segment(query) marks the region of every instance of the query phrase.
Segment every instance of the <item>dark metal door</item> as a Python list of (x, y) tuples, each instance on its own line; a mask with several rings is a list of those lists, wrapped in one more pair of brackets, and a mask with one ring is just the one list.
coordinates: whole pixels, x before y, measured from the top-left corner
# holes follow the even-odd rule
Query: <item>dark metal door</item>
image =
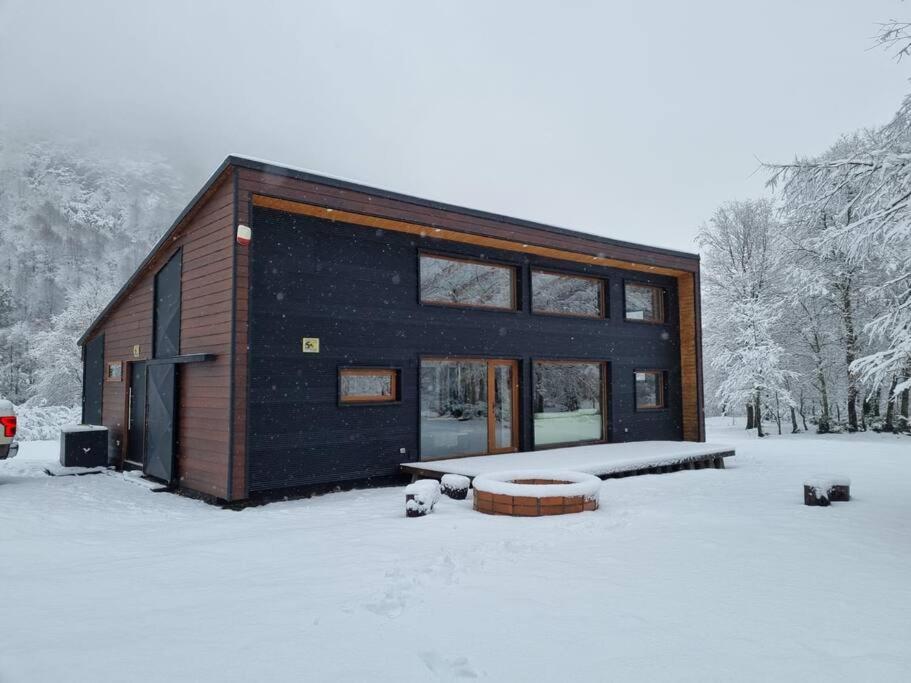
[(136, 464), (144, 464), (145, 433), (146, 421), (146, 364), (142, 362), (132, 362), (130, 366), (130, 395), (127, 452), (126, 460)]
[(179, 250), (155, 276), (154, 337), (153, 344), (153, 357), (158, 358), (167, 358), (179, 355), (180, 340), (181, 268), (181, 254)]
[(173, 471), (175, 432), (175, 392), (176, 368), (174, 364), (148, 364), (146, 375), (146, 391), (147, 395), (146, 410), (145, 458), (143, 469), (146, 475), (171, 483)]
[(100, 335), (84, 345), (83, 409), (82, 414), (82, 424), (100, 425), (102, 421), (102, 406), (104, 379), (104, 336)]

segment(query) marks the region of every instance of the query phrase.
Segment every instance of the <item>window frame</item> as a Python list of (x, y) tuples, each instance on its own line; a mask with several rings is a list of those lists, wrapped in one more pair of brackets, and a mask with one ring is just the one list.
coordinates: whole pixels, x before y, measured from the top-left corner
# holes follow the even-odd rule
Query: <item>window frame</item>
[[(623, 317), (625, 322), (656, 325), (664, 325), (669, 323), (668, 291), (666, 287), (634, 280), (624, 280), (623, 285)], [(642, 288), (647, 288), (659, 292), (660, 298), (659, 309), (661, 314), (661, 318), (657, 320), (653, 319), (644, 319), (631, 318), (628, 316), (627, 297), (627, 289), (630, 285)]]
[[(343, 365), (337, 367), (337, 402), (340, 407), (349, 407), (371, 405), (392, 405), (401, 403), (401, 368), (389, 366), (372, 365), (368, 366)], [(345, 374), (360, 375), (369, 375), (388, 374), (391, 379), (391, 393), (389, 397), (362, 394), (350, 396), (343, 395), (342, 382)]]
[[(542, 267), (530, 266), (529, 271), (530, 314), (552, 317), (562, 317), (593, 320), (603, 320), (609, 318), (608, 311), (607, 297), (608, 291), (606, 279), (595, 275), (577, 273)], [(543, 310), (536, 310), (535, 305), (534, 280), (535, 272), (549, 275), (595, 281), (599, 287), (599, 314), (593, 315)]]
[[(431, 462), (437, 460), (452, 459), (519, 452), (524, 438), (522, 432), (522, 412), (525, 406), (521, 405), (522, 397), (521, 386), (524, 380), (521, 360), (513, 357), (493, 355), (488, 356), (482, 355), (420, 355), (419, 359), (418, 426), (418, 462)], [(487, 452), (463, 453), (426, 457), (421, 452), (421, 435), (422, 429), (420, 385), (421, 380), (420, 372), (425, 362), (477, 362), (486, 364), (486, 377), (488, 393), (487, 434)], [(513, 373), (513, 381), (510, 390), (512, 403), (511, 428), (512, 444), (507, 447), (495, 448), (492, 430), (495, 419), (492, 408), (494, 404), (491, 388), (494, 384), (495, 370), (497, 366), (509, 366)]]
[[(531, 409), (529, 414), (532, 450), (543, 450), (576, 446), (604, 444), (610, 442), (611, 426), (610, 421), (609, 396), (610, 361), (593, 359), (537, 358), (530, 359), (531, 385), (530, 389)], [(544, 444), (538, 445), (535, 438), (535, 408), (536, 364), (566, 365), (593, 364), (599, 365), (601, 374), (599, 399), (601, 407), (601, 435), (599, 439), (595, 440), (574, 441)]]
[[(467, 256), (440, 253), (431, 251), (419, 250), (417, 256), (417, 295), (419, 305), (463, 309), (515, 313), (521, 310), (518, 288), (519, 267), (515, 264)], [(421, 262), (423, 258), (429, 258), (485, 266), (507, 270), (510, 274), (510, 306), (502, 306), (453, 302), (425, 299), (423, 295), (421, 277), (422, 269)]]
[[(668, 409), (668, 373), (667, 369), (651, 368), (645, 369), (635, 369), (633, 372), (633, 398), (634, 408), (636, 412), (650, 412), (663, 411)], [(659, 394), (660, 404), (652, 405), (639, 405), (636, 375), (645, 374), (655, 375), (658, 377), (657, 392)]]
[[(120, 360), (116, 360), (114, 361), (107, 361), (105, 364), (105, 382), (123, 382), (123, 369), (124, 363)], [(112, 376), (111, 371), (116, 369), (116, 373)]]

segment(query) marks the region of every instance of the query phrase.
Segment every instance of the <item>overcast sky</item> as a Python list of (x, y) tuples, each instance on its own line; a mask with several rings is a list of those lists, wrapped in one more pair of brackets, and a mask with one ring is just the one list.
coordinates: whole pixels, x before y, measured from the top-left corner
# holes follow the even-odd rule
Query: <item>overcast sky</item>
[(780, 160), (821, 151), (843, 132), (888, 121), (907, 91), (911, 66), (870, 45), (878, 22), (911, 14), (911, 7), (896, 0), (707, 0), (636, 2), (259, 2), (165, 2), (0, 0), (0, 120), (9, 130), (153, 147), (189, 170), (195, 190), (228, 153), (246, 154), (420, 196), (629, 240), (693, 251), (695, 230), (722, 201), (765, 193), (757, 159)]

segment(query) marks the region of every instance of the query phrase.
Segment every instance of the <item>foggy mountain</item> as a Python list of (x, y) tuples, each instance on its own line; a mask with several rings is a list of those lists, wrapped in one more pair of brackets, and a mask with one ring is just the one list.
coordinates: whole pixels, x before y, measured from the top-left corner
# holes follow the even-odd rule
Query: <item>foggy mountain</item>
[(0, 395), (17, 402), (44, 401), (54, 404), (77, 405), (80, 394), (79, 352), (74, 342), (170, 224), (191, 193), (184, 174), (159, 155), (93, 147), (85, 142), (14, 138), (0, 129), (0, 273)]

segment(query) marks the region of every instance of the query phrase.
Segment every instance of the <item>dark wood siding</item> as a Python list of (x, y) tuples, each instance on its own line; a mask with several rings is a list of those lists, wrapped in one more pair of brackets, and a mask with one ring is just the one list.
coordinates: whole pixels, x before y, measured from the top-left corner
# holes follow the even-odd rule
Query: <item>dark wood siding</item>
[[(246, 426), (250, 379), (255, 380), (255, 371), (248, 372), (247, 361), (250, 339), (250, 249), (255, 250), (255, 240), (269, 238), (258, 232), (252, 215), (254, 198), (270, 197), (364, 215), (360, 231), (375, 232), (368, 217), (382, 217), (437, 228), (463, 231), (471, 235), (494, 236), (526, 245), (531, 244), (622, 261), (640, 270), (654, 270), (672, 275), (673, 279), (657, 278), (674, 290), (679, 282), (687, 296), (669, 303), (675, 321), (683, 318), (683, 325), (673, 334), (677, 357), (667, 359), (671, 384), (682, 394), (674, 428), (681, 430), (669, 438), (704, 439), (701, 375), (701, 331), (699, 327), (698, 257), (628, 244), (612, 245), (577, 234), (562, 234), (536, 229), (534, 225), (518, 225), (508, 218), (462, 214), (454, 207), (427, 206), (423, 201), (392, 197), (361, 188), (297, 178), (293, 172), (275, 174), (271, 170), (242, 165), (238, 170), (238, 221), (254, 228), (254, 247), (237, 249), (236, 316), (235, 342), (237, 351), (235, 365), (237, 380), (234, 403), (235, 423), (234, 495), (240, 499), (249, 493), (247, 447), (251, 442)], [(632, 396), (618, 395), (616, 383), (611, 400), (611, 410), (622, 410), (614, 418), (614, 439), (644, 437), (637, 435), (624, 437), (622, 411), (632, 409)], [(622, 300), (618, 289), (620, 278), (611, 281), (610, 306), (617, 306)], [(531, 370), (525, 362), (520, 369), (524, 382), (530, 381)], [(612, 379), (621, 371), (621, 363), (610, 366)], [(693, 282), (694, 273), (696, 291), (691, 295), (686, 290), (688, 282)], [(641, 415), (640, 419), (661, 419), (660, 415)], [(552, 262), (559, 268), (567, 268), (567, 261)], [(327, 438), (343, 439), (351, 437), (337, 433)], [(692, 316), (682, 309), (688, 306), (695, 308)], [(662, 433), (656, 432), (650, 438), (659, 438)], [(535, 261), (533, 256), (520, 259)], [(570, 270), (579, 266), (569, 263)], [(442, 241), (444, 250), (450, 244)]]
[[(180, 369), (177, 422), (177, 473), (180, 486), (220, 498), (227, 498), (228, 427), (231, 407), (229, 402), (231, 341), (230, 326), (232, 292), (231, 267), (231, 246), (233, 239), (233, 194), (229, 170), (215, 183), (141, 273), (127, 292), (107, 313), (95, 328), (105, 334), (105, 361), (133, 361), (133, 345), (141, 346), (140, 360), (151, 358), (154, 275), (178, 249), (182, 249), (180, 354), (211, 353), (217, 355), (213, 362), (182, 365)], [(102, 423), (110, 428), (114, 450), (122, 457), (125, 440), (127, 382), (105, 383)]]
[(260, 194), (373, 216), (396, 219), (433, 227), (446, 228), (471, 234), (500, 238), (519, 243), (529, 243), (588, 254), (600, 255), (627, 262), (692, 272), (698, 269), (698, 260), (682, 255), (671, 254), (663, 250), (627, 245), (609, 245), (578, 233), (554, 233), (501, 220), (464, 215), (456, 212), (427, 206), (417, 202), (409, 202), (332, 186), (240, 167), (238, 174), (240, 195)]
[[(682, 439), (681, 385), (676, 282), (675, 278), (556, 262), (509, 252), (478, 251), (475, 247), (254, 208), (251, 257), (252, 299), (249, 303), (251, 349), (249, 487), (251, 491), (396, 474), (398, 462), (418, 458), (418, 369), (420, 356), (462, 355), (519, 359), (523, 381), (520, 449), (533, 448), (530, 380), (531, 364), (534, 359), (587, 359), (609, 362), (611, 440)], [(522, 310), (515, 312), (484, 311), (419, 304), (417, 258), (421, 248), (452, 255), (482, 257), (517, 266)], [(530, 266), (603, 277), (608, 283), (609, 319), (577, 319), (529, 313)], [(337, 403), (337, 367), (352, 364), (401, 367), (401, 402), (393, 405), (340, 407)], [(669, 319), (664, 326), (624, 321), (622, 286), (629, 280), (660, 285), (668, 292)], [(659, 368), (668, 370), (668, 410), (635, 411), (633, 375), (636, 368)], [(300, 340), (304, 337), (320, 337), (321, 352), (313, 355), (301, 353)]]

